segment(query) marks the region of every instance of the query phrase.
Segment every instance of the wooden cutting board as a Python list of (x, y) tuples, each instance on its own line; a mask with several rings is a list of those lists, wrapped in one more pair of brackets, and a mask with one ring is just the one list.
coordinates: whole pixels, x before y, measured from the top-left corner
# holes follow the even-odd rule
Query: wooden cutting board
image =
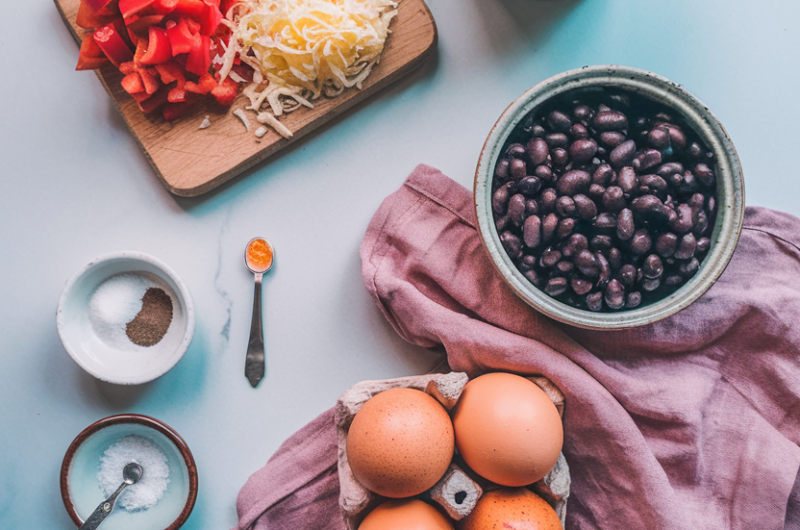
[[(95, 72), (124, 118), (129, 128), (160, 180), (169, 191), (180, 196), (198, 196), (213, 189), (276, 153), (405, 75), (424, 62), (435, 50), (437, 38), (436, 25), (424, 0), (400, 0), (397, 14), (390, 26), (391, 33), (387, 40), (381, 60), (364, 83), (361, 91), (352, 87), (336, 98), (321, 98), (314, 102), (315, 109), (302, 108), (279, 119), (295, 134), (287, 141), (271, 129), (261, 140), (255, 138), (253, 131), (247, 133), (241, 122), (229, 113), (234, 109), (243, 107), (249, 102), (242, 94), (227, 111), (214, 103), (203, 106), (171, 123), (165, 121), (159, 116), (147, 116), (140, 111), (136, 103), (121, 87), (122, 74), (112, 66), (106, 66)], [(56, 6), (79, 44), (84, 30), (74, 24), (80, 0), (55, 0)], [(210, 116), (212, 126), (203, 130), (197, 129), (206, 115)], [(246, 111), (254, 130), (258, 125), (253, 112)], [(89, 75), (86, 71), (73, 75)]]

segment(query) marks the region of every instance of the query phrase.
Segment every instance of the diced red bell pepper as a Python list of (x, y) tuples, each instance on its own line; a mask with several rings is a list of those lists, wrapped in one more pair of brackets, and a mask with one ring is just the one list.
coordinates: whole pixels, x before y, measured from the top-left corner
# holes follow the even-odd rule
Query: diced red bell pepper
[(134, 65), (138, 68), (142, 66), (141, 61), (142, 57), (146, 51), (148, 43), (148, 39), (145, 35), (145, 37), (140, 37), (137, 43), (136, 49), (134, 54), (133, 61)]
[(147, 69), (140, 69), (138, 73), (141, 77), (145, 90), (148, 94), (154, 94), (158, 90), (160, 86), (163, 86), (159, 81), (157, 74), (152, 73)]
[(147, 49), (141, 59), (142, 64), (152, 65), (164, 63), (172, 58), (172, 50), (167, 30), (154, 26), (149, 26), (149, 36)]
[(156, 13), (166, 15), (172, 13), (178, 5), (179, 0), (156, 0), (152, 5)]
[(240, 0), (221, 0), (220, 5), (220, 10), (224, 16), (226, 16), (230, 9), (232, 7), (240, 2)]
[(142, 112), (147, 113), (153, 112), (168, 102), (168, 94), (170, 89), (163, 85), (158, 91), (143, 100), (137, 101), (139, 107)]
[(196, 21), (200, 21), (202, 18), (206, 10), (206, 4), (201, 0), (179, 0), (178, 4), (175, 9), (175, 13), (181, 16), (188, 17)]
[(123, 18), (127, 20), (141, 11), (153, 4), (155, 0), (119, 0), (119, 8)]
[(127, 75), (138, 71), (138, 69), (133, 61), (128, 61), (130, 62), (121, 63), (118, 68), (122, 74)]
[(168, 96), (168, 101), (173, 103), (182, 102), (186, 101), (186, 95), (187, 93), (185, 89), (181, 87), (175, 87), (170, 90)]
[(155, 14), (153, 15), (141, 16), (135, 15), (126, 21), (127, 26), (130, 31), (134, 32), (137, 36), (142, 37), (148, 33), (150, 27), (161, 23), (164, 19), (164, 15)]
[(182, 69), (172, 60), (156, 65), (155, 68), (158, 73), (162, 83), (166, 85), (176, 82), (177, 83), (176, 87), (182, 88), (186, 82), (186, 80)]
[(84, 34), (81, 46), (76, 70), (92, 70), (100, 67), (109, 62), (108, 59), (95, 41), (91, 33)]
[(76, 25), (85, 29), (94, 29), (102, 27), (112, 22), (116, 15), (99, 15), (93, 11), (86, 2), (82, 0), (79, 5), (78, 11), (76, 17)]
[(183, 53), (189, 53), (191, 49), (194, 37), (185, 18), (180, 18), (177, 24), (173, 25), (167, 29), (173, 56)]
[(195, 35), (192, 46), (188, 55), (186, 65), (186, 70), (201, 76), (208, 72), (211, 64), (210, 49), (210, 37), (203, 35)]
[(200, 23), (190, 18), (187, 18), (186, 21), (190, 31), (194, 36), (200, 32), (201, 27)]
[(187, 81), (184, 86), (187, 92), (204, 95), (209, 93), (218, 86), (218, 83), (210, 73), (206, 73), (200, 77), (197, 83)]
[(221, 0), (203, 0), (204, 3), (209, 6), (214, 6), (219, 8)]
[(106, 14), (100, 10), (106, 9), (109, 11), (114, 11), (108, 7), (112, 2), (116, 3), (116, 0), (83, 0), (91, 11), (98, 14)]
[(97, 30), (93, 33), (93, 37), (98, 46), (115, 66), (119, 66), (121, 63), (129, 61), (133, 59), (133, 55), (130, 49), (121, 36), (113, 23), (105, 26)]
[(140, 38), (130, 27), (126, 27), (126, 30), (134, 47), (138, 45), (139, 38)]
[(204, 15), (200, 21), (201, 25), (200, 33), (203, 35), (210, 36), (215, 32), (223, 17), (218, 7), (214, 5), (207, 5)]
[(215, 97), (220, 104), (224, 106), (228, 106), (232, 105), (238, 94), (238, 83), (227, 77), (223, 82), (213, 89), (211, 90), (211, 94)]
[(125, 91), (132, 95), (141, 93), (146, 92), (142, 78), (140, 74), (136, 72), (134, 72), (127, 75), (122, 79), (121, 84)]

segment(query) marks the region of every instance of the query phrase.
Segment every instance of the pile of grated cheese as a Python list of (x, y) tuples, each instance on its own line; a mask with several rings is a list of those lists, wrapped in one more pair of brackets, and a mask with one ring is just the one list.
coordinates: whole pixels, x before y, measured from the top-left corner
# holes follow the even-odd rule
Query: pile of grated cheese
[(311, 101), (323, 95), (334, 97), (350, 86), (360, 88), (379, 59), (388, 35), (390, 22), (397, 13), (397, 2), (392, 0), (242, 0), (231, 8), (224, 21), (233, 33), (224, 54), (215, 60), (220, 63), (219, 71), (223, 79), (229, 75), (236, 81), (242, 81), (231, 68), (237, 55), (254, 70), (253, 82), (242, 91), (251, 100), (248, 109), (258, 113), (258, 121), (272, 127), (287, 139), (292, 133), (276, 118), (301, 106), (313, 108)]

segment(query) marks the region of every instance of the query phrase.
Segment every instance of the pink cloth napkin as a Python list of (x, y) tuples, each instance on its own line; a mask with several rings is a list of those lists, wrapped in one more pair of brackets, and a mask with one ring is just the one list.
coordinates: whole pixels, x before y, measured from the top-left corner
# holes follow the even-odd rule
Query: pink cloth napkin
[[(403, 338), (424, 347), (445, 346), (452, 369), (473, 375), (495, 370), (547, 375), (566, 396), (564, 453), (571, 468), (572, 491), (568, 506), (567, 529), (800, 529), (800, 277), (800, 219), (761, 208), (747, 208), (744, 230), (732, 261), (718, 282), (696, 303), (669, 319), (633, 330), (614, 332), (585, 331), (557, 323), (529, 308), (506, 287), (488, 259), (478, 237), (470, 192), (431, 167), (420, 165), (400, 189), (385, 200), (371, 222), (361, 248), (363, 280), (384, 315)], [(343, 529), (337, 504), (336, 441), (331, 409), (286, 441), (269, 462), (251, 477), (238, 496), (239, 530)]]

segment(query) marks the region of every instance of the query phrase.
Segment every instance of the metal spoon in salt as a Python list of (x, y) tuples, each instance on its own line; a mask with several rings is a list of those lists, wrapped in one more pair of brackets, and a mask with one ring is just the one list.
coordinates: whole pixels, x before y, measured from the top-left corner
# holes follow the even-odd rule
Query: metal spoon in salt
[(78, 530), (95, 530), (112, 511), (118, 497), (127, 486), (137, 483), (143, 477), (143, 469), (138, 463), (128, 463), (123, 470), (123, 482), (113, 494), (100, 504), (85, 522), (81, 526)]
[(263, 338), (261, 309), (262, 305), (262, 284), (263, 274), (270, 270), (274, 261), (274, 249), (266, 239), (258, 237), (252, 239), (248, 244), (245, 251), (245, 262), (248, 268), (255, 276), (255, 284), (254, 303), (248, 347), (245, 366), (245, 375), (253, 388), (257, 386), (265, 374), (265, 354)]

